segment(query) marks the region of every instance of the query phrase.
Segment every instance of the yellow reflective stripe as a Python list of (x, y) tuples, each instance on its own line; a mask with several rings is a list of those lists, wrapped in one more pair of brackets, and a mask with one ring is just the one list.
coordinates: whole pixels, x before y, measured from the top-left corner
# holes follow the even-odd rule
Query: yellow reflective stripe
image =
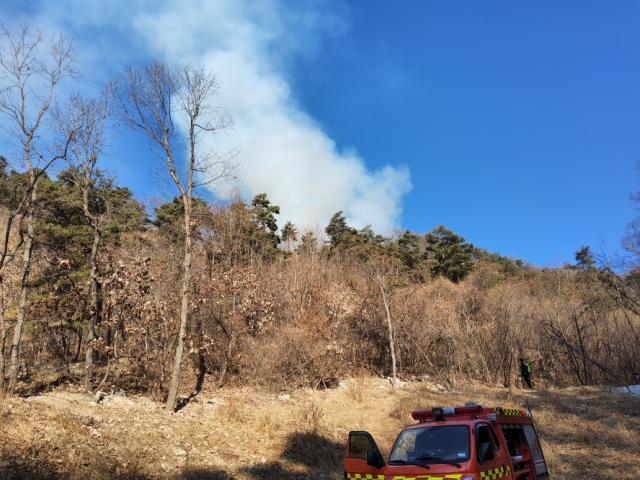
[(348, 479), (363, 480), (384, 480), (384, 475), (363, 474), (357, 473), (348, 473), (347, 476)]
[(460, 480), (463, 474), (448, 474), (444, 476), (439, 476), (421, 475), (413, 477), (397, 476), (393, 477), (393, 480)]
[[(428, 475), (412, 476), (394, 476), (392, 480), (460, 480), (464, 474), (448, 474), (444, 476), (432, 476)], [(481, 479), (494, 480), (507, 477), (511, 474), (511, 470), (509, 466), (486, 471), (480, 473)]]
[(508, 477), (511, 473), (510, 466), (498, 468), (491, 470), (480, 472), (481, 478), (482, 479), (492, 480), (496, 480), (504, 477)]
[(523, 415), (520, 410), (515, 409), (493, 408), (491, 410), (498, 415), (515, 416), (523, 417), (524, 416), (529, 418), (530, 414), (526, 413)]

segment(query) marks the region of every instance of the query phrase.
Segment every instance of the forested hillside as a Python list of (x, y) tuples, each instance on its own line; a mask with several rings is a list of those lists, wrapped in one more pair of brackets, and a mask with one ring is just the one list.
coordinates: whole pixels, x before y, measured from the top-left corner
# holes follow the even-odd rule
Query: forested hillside
[[(478, 248), (441, 224), (424, 235), (407, 231), (386, 238), (366, 227), (357, 231), (338, 211), (326, 225), (313, 230), (280, 221), (288, 215), (261, 193), (250, 202), (233, 195), (230, 201), (212, 200), (219, 184), (233, 177), (237, 153), (213, 155), (200, 147), (203, 136), (233, 126), (230, 117), (209, 122), (207, 115), (216, 113), (209, 97), (217, 91), (214, 77), (192, 66), (172, 67), (158, 62), (123, 69), (100, 97), (76, 96), (53, 103), (59, 79), (74, 76), (72, 42), (63, 38), (51, 38), (27, 28), (9, 33), (16, 56), (2, 56), (6, 89), (0, 91), (1, 123), (13, 137), (15, 150), (7, 149), (0, 165), (0, 388), (10, 392), (43, 391), (64, 381), (83, 382), (85, 390), (116, 390), (145, 393), (175, 409), (178, 391), (185, 396), (199, 391), (206, 377), (218, 385), (260, 385), (277, 391), (293, 387), (332, 388), (343, 378), (364, 374), (406, 378), (427, 376), (449, 386), (464, 378), (507, 387), (519, 383), (518, 357), (524, 357), (532, 364), (535, 387), (626, 383), (640, 367), (639, 279), (634, 264), (637, 242), (632, 230), (625, 244), (631, 260), (615, 268), (596, 262), (588, 246), (576, 251), (576, 264), (543, 269)], [(177, 195), (151, 207), (140, 203), (130, 190), (118, 186), (114, 173), (100, 168), (105, 146), (118, 127), (142, 134), (159, 160), (159, 170)], [(190, 128), (175, 128), (171, 115), (182, 115)], [(44, 60), (32, 52), (49, 44), (57, 48), (41, 50)]]
[[(430, 376), (450, 385), (463, 377), (509, 386), (518, 381), (517, 358), (523, 356), (532, 362), (538, 387), (624, 382), (637, 367), (639, 323), (630, 291), (619, 278), (586, 262), (565, 268), (539, 269), (479, 250), (442, 226), (423, 236), (407, 232), (396, 238), (383, 238), (368, 230), (356, 231), (337, 213), (323, 232), (298, 232), (290, 224), (282, 241), (276, 236), (276, 216), (265, 195), (250, 205), (238, 199), (226, 204), (199, 203), (194, 228), (195, 247), (185, 365), (198, 372), (198, 384), (209, 374), (219, 384), (258, 384), (280, 389), (297, 386), (332, 387), (341, 379), (361, 372), (391, 377), (394, 351), (398, 377)], [(90, 252), (93, 238), (76, 193), (61, 174), (56, 181), (43, 176), (35, 226), (36, 240), (29, 280), (16, 388), (32, 390), (38, 372), (56, 370), (61, 377), (83, 375), (87, 340), (87, 325), (95, 307), (95, 338), (91, 340), (97, 368), (88, 387), (154, 392), (158, 399), (165, 395), (179, 325), (182, 234), (180, 230), (182, 204), (178, 200), (156, 207), (154, 223), (146, 222), (142, 208), (124, 188), (108, 187), (114, 201), (97, 258), (97, 304), (91, 302)], [(8, 352), (19, 313), (21, 256), (15, 256), (4, 272), (4, 352)], [(6, 171), (1, 181), (6, 191), (20, 185), (21, 174)], [(19, 230), (14, 228), (9, 240), (19, 242)], [(626, 286), (633, 287), (633, 276), (626, 275)], [(183, 386), (187, 393), (197, 388), (196, 384)]]

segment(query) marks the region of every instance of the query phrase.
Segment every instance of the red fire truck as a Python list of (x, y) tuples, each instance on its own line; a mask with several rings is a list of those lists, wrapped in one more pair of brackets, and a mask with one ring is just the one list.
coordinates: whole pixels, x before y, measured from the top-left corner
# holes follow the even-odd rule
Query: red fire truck
[(531, 415), (527, 411), (471, 405), (451, 408), (436, 408), (412, 412), (412, 416), (419, 423), (408, 426), (400, 432), (386, 462), (371, 435), (363, 431), (353, 431), (349, 433), (344, 464), (345, 479), (380, 480), (498, 480), (546, 480), (550, 479)]

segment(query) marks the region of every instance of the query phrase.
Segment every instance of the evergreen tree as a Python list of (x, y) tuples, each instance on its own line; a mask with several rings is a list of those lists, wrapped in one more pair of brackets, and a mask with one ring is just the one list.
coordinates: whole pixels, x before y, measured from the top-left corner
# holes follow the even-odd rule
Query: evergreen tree
[[(62, 294), (68, 286), (70, 277), (78, 278), (87, 276), (87, 253), (95, 239), (95, 231), (84, 211), (82, 191), (75, 187), (79, 172), (72, 167), (59, 173), (57, 180), (53, 180), (44, 174), (40, 182), (40, 199), (37, 211), (35, 228), (38, 239), (36, 247), (48, 251), (47, 255), (54, 263), (40, 275), (34, 278), (31, 284), (36, 285), (48, 284), (50, 288)], [(144, 206), (134, 199), (131, 190), (116, 185), (113, 179), (99, 175), (90, 185), (88, 208), (99, 227), (99, 237), (111, 242), (118, 241), (121, 233), (140, 231), (147, 222)], [(66, 266), (62, 271), (56, 265), (61, 261)]]
[[(184, 204), (182, 196), (176, 196), (169, 202), (160, 205), (154, 208), (155, 217), (151, 224), (157, 227), (160, 233), (174, 242), (182, 242), (184, 235), (184, 227), (183, 223), (184, 215)], [(197, 213), (207, 210), (207, 203), (203, 200), (197, 197), (193, 197), (192, 201), (194, 213), (194, 217), (198, 217)]]
[(394, 252), (404, 265), (410, 269), (416, 268), (424, 259), (419, 247), (420, 238), (418, 235), (407, 230), (401, 237), (397, 239), (394, 245)]
[(371, 227), (371, 225), (367, 225), (357, 232), (357, 238), (360, 242), (365, 243), (376, 245), (380, 245), (384, 243), (389, 239), (381, 235), (376, 234)]
[(292, 242), (296, 242), (298, 239), (298, 233), (299, 233), (297, 229), (291, 221), (288, 221), (283, 227), (281, 231), (281, 240), (286, 243), (287, 249), (289, 249)]
[(580, 250), (576, 251), (575, 254), (576, 266), (581, 269), (588, 270), (594, 267), (595, 261), (593, 253), (591, 251), (590, 246), (582, 246)]
[(328, 225), (325, 229), (325, 231), (329, 237), (330, 247), (334, 249), (340, 246), (345, 247), (353, 244), (353, 240), (358, 234), (357, 230), (347, 225), (346, 219), (343, 214), (343, 211), (339, 211), (332, 216)]
[(432, 276), (443, 276), (457, 283), (466, 277), (473, 270), (473, 259), (474, 245), (465, 243), (465, 238), (447, 229), (444, 225), (440, 225), (433, 229), (425, 236), (427, 256), (431, 259), (431, 270)]
[(8, 166), (8, 161), (4, 156), (0, 155), (0, 180), (6, 179), (8, 176), (7, 170)]
[(4, 157), (0, 156), (0, 207), (8, 211), (12, 212), (14, 217), (24, 212), (25, 196), (27, 195), (29, 187), (29, 176), (25, 173), (20, 173), (12, 169), (9, 171), (8, 160)]
[(261, 231), (266, 233), (273, 249), (277, 248), (277, 247), (280, 242), (280, 238), (276, 233), (278, 229), (277, 222), (275, 215), (280, 214), (280, 207), (272, 204), (268, 199), (266, 193), (262, 193), (256, 195), (253, 199), (251, 204), (254, 210), (254, 217)]

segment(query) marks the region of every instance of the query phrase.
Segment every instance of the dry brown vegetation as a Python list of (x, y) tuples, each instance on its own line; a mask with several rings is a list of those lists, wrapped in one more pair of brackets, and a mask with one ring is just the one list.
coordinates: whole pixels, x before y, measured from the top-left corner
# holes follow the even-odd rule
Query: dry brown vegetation
[[(392, 367), (387, 316), (377, 285), (365, 271), (373, 261), (350, 251), (333, 253), (325, 249), (302, 250), (274, 258), (264, 252), (257, 254), (241, 241), (251, 223), (234, 212), (234, 208), (246, 216), (246, 207), (241, 204), (211, 212), (210, 222), (234, 220), (239, 230), (227, 236), (204, 236), (195, 260), (191, 309), (184, 362), (199, 372), (195, 382), (184, 387), (188, 392), (197, 391), (207, 375), (220, 386), (258, 386), (278, 390), (297, 387), (330, 388), (340, 380), (363, 371), (376, 376), (390, 376)], [(399, 265), (388, 294), (399, 376), (408, 379), (430, 374), (448, 387), (468, 378), (509, 387), (519, 383), (518, 357), (523, 356), (532, 364), (537, 387), (560, 387), (576, 385), (625, 384), (640, 364), (640, 317), (609, 296), (592, 271), (522, 268), (507, 275), (497, 264), (480, 261), (465, 280), (457, 284), (443, 278), (413, 281)], [(105, 250), (100, 257), (101, 285), (100, 321), (96, 327), (94, 388), (115, 389), (144, 394), (160, 401), (166, 394), (169, 368), (175, 346), (179, 313), (179, 261), (173, 244), (155, 230), (131, 236)], [(21, 351), (24, 367), (17, 381), (18, 391), (31, 394), (49, 387), (36, 384), (31, 374), (41, 369), (58, 369), (58, 384), (82, 358), (86, 347), (84, 332), (89, 309), (86, 284), (81, 277), (70, 283), (63, 274), (52, 283), (46, 276), (52, 262), (64, 271), (64, 258), (36, 257), (33, 287), (27, 310), (29, 320)], [(6, 317), (9, 332), (15, 315), (8, 291)]]
[(640, 398), (623, 394), (613, 394), (594, 387), (582, 387), (524, 392), (516, 388), (491, 388), (463, 381), (453, 390), (429, 381), (404, 383), (394, 393), (388, 380), (363, 377), (343, 381), (339, 388), (328, 390), (297, 389), (287, 394), (276, 394), (253, 388), (213, 388), (207, 383), (198, 397), (172, 415), (147, 397), (110, 396), (109, 401), (96, 404), (93, 398), (69, 386), (41, 396), (3, 398), (0, 403), (0, 479), (98, 479), (119, 478), (142, 479), (341, 479), (344, 446), (348, 430), (369, 430), (385, 454), (401, 427), (412, 422), (410, 410), (427, 407), (457, 405), (471, 400), (485, 404), (521, 408), (526, 401), (532, 409), (552, 479), (618, 479), (637, 480), (640, 476), (637, 457), (640, 440)]

